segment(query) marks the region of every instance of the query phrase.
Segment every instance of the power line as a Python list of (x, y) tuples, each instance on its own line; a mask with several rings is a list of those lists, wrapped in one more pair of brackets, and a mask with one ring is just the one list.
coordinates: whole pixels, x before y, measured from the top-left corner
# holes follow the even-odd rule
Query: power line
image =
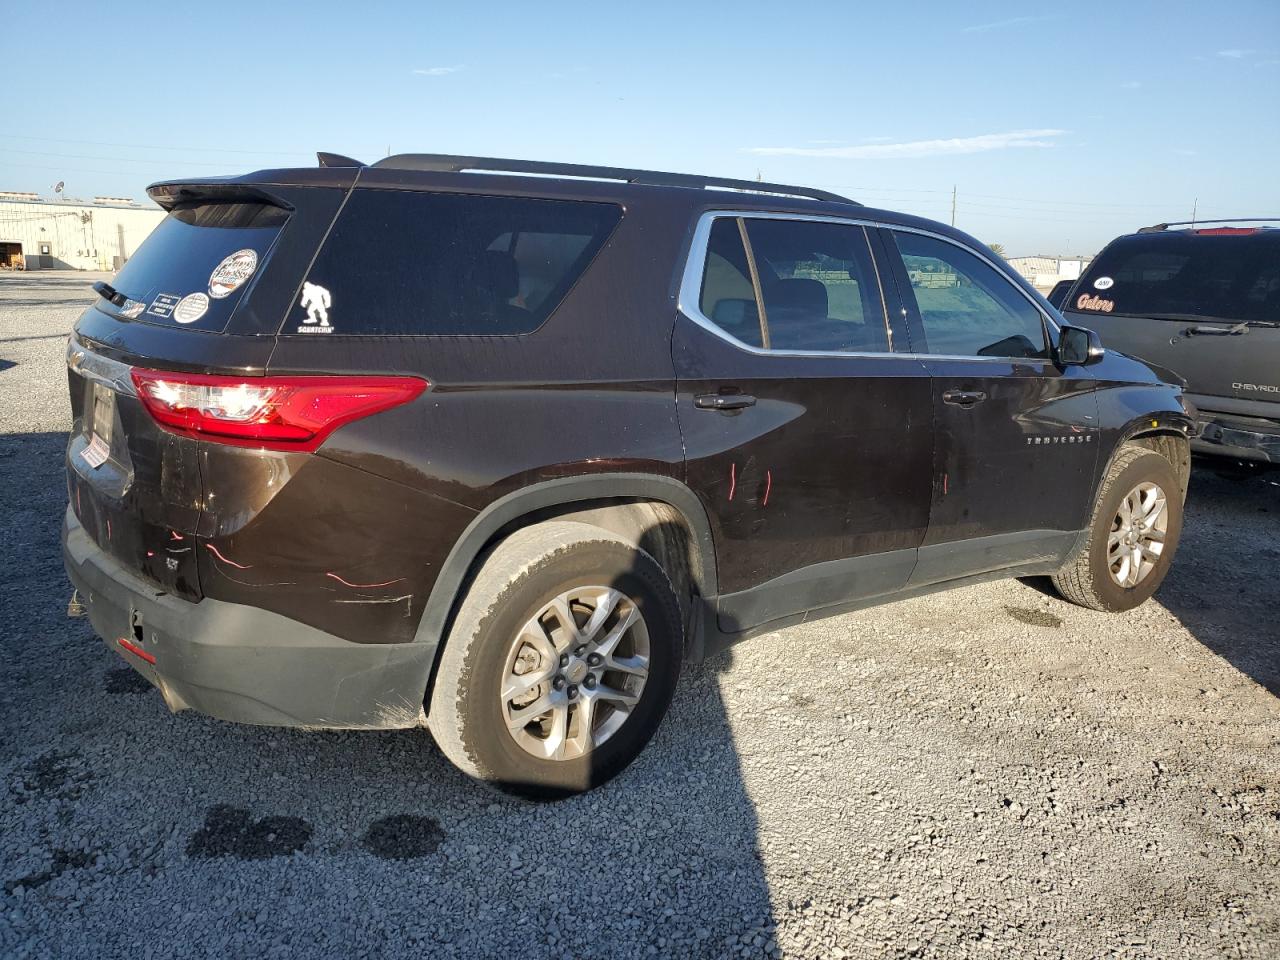
[(35, 169), (47, 171), (55, 170), (59, 172), (90, 173), (109, 176), (142, 177), (147, 176), (137, 171), (113, 170), (107, 170), (73, 167), (49, 164), (14, 163), (6, 160), (0, 162), (0, 166), (9, 167), (20, 167), (26, 169)]
[(0, 147), (0, 152), (9, 153), (16, 153), (26, 155), (62, 158), (100, 160), (128, 163), (139, 163), (157, 165), (167, 165), (180, 164), (204, 166), (214, 166), (225, 169), (227, 162), (197, 161), (172, 158), (139, 158), (92, 155), (52, 153), (53, 152), (20, 150), (6, 147)]
[[(1168, 203), (1145, 203), (1067, 200), (1066, 199), (1014, 197), (967, 192), (960, 195), (961, 199), (972, 197), (1025, 203), (1114, 208), (1122, 207), (1145, 208), (1168, 208)], [(952, 194), (952, 190), (932, 190), (862, 185), (838, 184), (822, 183), (823, 187), (831, 190), (858, 191), (865, 193), (892, 194), (925, 193), (946, 196)]]
[(181, 146), (110, 142), (86, 140), (38, 137), (23, 135), (4, 134), (0, 139), (8, 139), (30, 141), (118, 147), (133, 149), (188, 151), (208, 153), (250, 154), (263, 155), (312, 155), (311, 151), (283, 150), (264, 151), (260, 150), (246, 150), (192, 146)]

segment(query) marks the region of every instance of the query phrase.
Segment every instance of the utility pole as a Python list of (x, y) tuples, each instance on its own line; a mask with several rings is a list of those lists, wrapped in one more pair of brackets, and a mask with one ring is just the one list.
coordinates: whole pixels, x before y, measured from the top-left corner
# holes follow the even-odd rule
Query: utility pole
[(1191, 226), (1194, 228), (1195, 225), (1198, 207), (1198, 197), (1193, 200), (1193, 208), (1191, 220)]
[(956, 222), (956, 204), (957, 190), (956, 185), (953, 185), (953, 189), (951, 205), (951, 226), (954, 227)]

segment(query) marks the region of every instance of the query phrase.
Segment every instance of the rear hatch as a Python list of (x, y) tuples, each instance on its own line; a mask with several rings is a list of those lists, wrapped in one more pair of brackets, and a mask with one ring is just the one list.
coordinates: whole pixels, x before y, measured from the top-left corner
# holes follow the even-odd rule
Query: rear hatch
[(1189, 382), (1187, 389), (1198, 408), (1265, 415), (1269, 403), (1280, 402), (1280, 230), (1245, 228), (1158, 230), (1118, 238), (1102, 251), (1072, 290), (1062, 309), (1072, 322), (1097, 330), (1106, 346), (1171, 369)]
[(67, 455), (69, 502), (77, 518), (98, 547), (162, 589), (194, 601), (202, 597), (195, 546), (200, 521), (208, 506), (202, 466), (203, 441), (161, 428), (140, 399), (133, 373), (139, 370), (181, 371), (198, 374), (262, 375), (277, 331), (310, 259), (346, 193), (345, 185), (333, 184), (323, 188), (215, 181), (154, 187), (151, 194), (171, 211), (79, 320), (68, 344), (67, 361), (73, 424)]

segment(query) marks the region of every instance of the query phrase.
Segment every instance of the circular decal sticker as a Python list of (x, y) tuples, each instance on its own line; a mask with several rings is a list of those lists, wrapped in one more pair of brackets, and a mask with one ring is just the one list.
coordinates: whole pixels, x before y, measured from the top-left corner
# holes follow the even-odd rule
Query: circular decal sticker
[(173, 309), (173, 318), (177, 323), (184, 324), (192, 323), (200, 319), (207, 312), (210, 302), (209, 297), (203, 293), (194, 293), (182, 298)]
[(209, 296), (218, 299), (225, 298), (245, 283), (255, 272), (258, 260), (256, 252), (251, 249), (242, 249), (223, 259), (214, 270), (209, 279)]
[(1096, 290), (1106, 290), (1112, 287), (1114, 283), (1114, 279), (1108, 276), (1104, 276), (1096, 279), (1093, 284)]

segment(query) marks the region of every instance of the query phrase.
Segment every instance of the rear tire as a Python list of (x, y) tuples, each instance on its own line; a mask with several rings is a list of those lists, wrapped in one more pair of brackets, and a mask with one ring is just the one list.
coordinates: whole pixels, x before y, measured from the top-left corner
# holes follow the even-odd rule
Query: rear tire
[(1145, 447), (1125, 446), (1117, 454), (1101, 487), (1085, 545), (1051, 580), (1062, 598), (1090, 609), (1108, 612), (1121, 612), (1133, 609), (1149, 599), (1163, 581), (1173, 559), (1180, 537), (1183, 510), (1182, 487), (1171, 463)]
[(666, 574), (652, 556), (611, 533), (582, 522), (550, 521), (517, 531), (492, 550), (471, 583), (447, 637), (429, 706), (428, 726), (445, 756), (466, 774), (514, 794), (551, 799), (585, 791), (614, 777), (640, 753), (662, 721), (675, 687), (683, 653), (683, 627), (676, 594)]

